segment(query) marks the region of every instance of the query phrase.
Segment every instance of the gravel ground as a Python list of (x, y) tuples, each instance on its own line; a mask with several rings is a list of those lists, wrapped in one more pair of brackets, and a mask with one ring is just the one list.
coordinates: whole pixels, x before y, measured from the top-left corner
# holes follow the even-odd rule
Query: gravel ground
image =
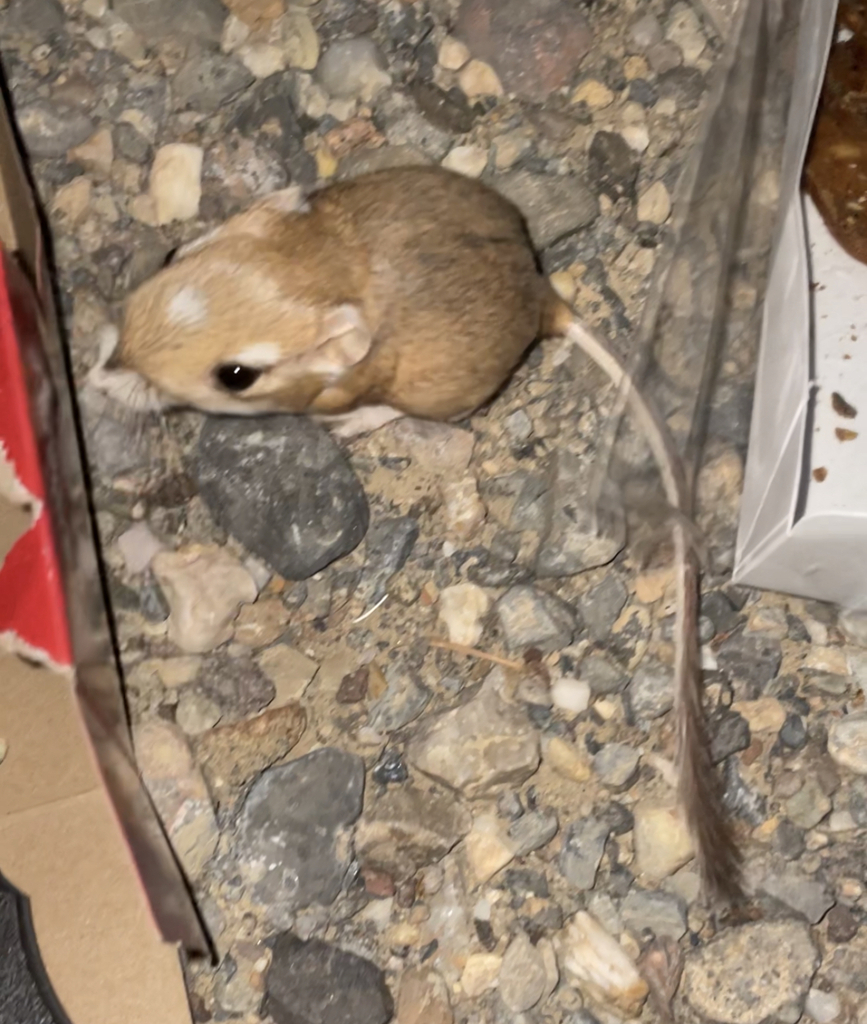
[[(585, 484), (613, 398), (596, 368), (555, 342), (536, 349), (492, 408), (461, 427), (401, 422), (343, 446), (304, 422), (239, 423), (185, 415), (134, 422), (84, 381), (122, 296), (160, 267), (169, 252), (270, 190), (295, 182), (308, 186), (382, 166), (436, 162), (491, 182), (525, 209), (547, 270), (588, 321), (622, 340), (635, 323), (720, 43), (699, 7), (666, 0), (301, 1), (219, 0), (8, 0), (0, 5), (0, 45), (24, 140), (50, 221), (140, 764), (214, 936), (220, 963), (186, 965), (194, 1020), (302, 1024), (587, 1024), (633, 1019), (730, 1022), (867, 1022), (864, 909), (867, 748), (867, 622), (812, 603), (734, 587), (730, 578), (755, 352), (747, 340), (726, 351), (699, 491), (699, 520), (711, 550), (700, 619), (715, 753), (745, 847), (753, 904), (748, 920), (718, 920), (701, 905), (689, 839), (671, 806), (673, 578), (663, 550), (647, 565), (612, 532), (589, 546)], [(736, 310), (751, 311), (757, 288), (743, 285)]]

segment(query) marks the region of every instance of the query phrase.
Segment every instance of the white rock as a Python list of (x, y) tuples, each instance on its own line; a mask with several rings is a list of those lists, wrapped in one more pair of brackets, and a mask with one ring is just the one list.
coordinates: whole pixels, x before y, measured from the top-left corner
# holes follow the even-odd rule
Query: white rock
[(706, 48), (706, 40), (701, 28), (699, 20), (691, 6), (685, 3), (678, 3), (672, 10), (666, 30), (666, 38), (679, 46), (683, 54), (684, 63), (693, 67)]
[(321, 58), (317, 71), (317, 76), (321, 84), (332, 97), (343, 99), (359, 99), (363, 102), (370, 102), (384, 89), (391, 85), (391, 79), (385, 68), (383, 57), (373, 41), (365, 36), (333, 43)]
[(310, 72), (316, 68), (320, 55), (320, 42), (315, 28), (308, 14), (302, 10), (290, 9), (280, 21), (280, 29), (283, 47), (289, 68)]
[(188, 653), (205, 653), (232, 637), (232, 622), (242, 604), (254, 601), (258, 594), (255, 581), (237, 559), (218, 546), (192, 545), (174, 552), (164, 551), (154, 557), (152, 567), (169, 603), (168, 636), (177, 646)]
[(52, 202), (52, 210), (68, 221), (70, 225), (76, 225), (82, 221), (89, 209), (92, 197), (93, 185), (89, 178), (81, 175), (57, 189)]
[(459, 73), (458, 80), (460, 87), (467, 97), (471, 99), (489, 96), (500, 96), (504, 94), (503, 87), (494, 69), (489, 65), (479, 60), (474, 59), (465, 65)]
[(471, 832), (465, 837), (462, 850), (466, 869), (466, 877), (468, 888), (472, 889), (488, 881), (513, 860), (516, 854), (515, 842), (508, 835), (499, 818), (495, 814), (483, 813), (475, 818)]
[(647, 188), (640, 196), (638, 200), (637, 215), (639, 220), (659, 225), (667, 221), (671, 213), (671, 200), (668, 190), (662, 181), (656, 181)]
[(231, 53), (236, 51), (242, 44), (248, 40), (251, 34), (251, 28), (234, 14), (230, 13), (224, 22), (221, 37), (221, 48), (224, 53)]
[(117, 546), (124, 560), (128, 572), (135, 574), (144, 572), (158, 552), (163, 551), (163, 545), (153, 534), (146, 524), (140, 522), (135, 524), (122, 534), (117, 540)]
[(465, 44), (451, 36), (446, 36), (440, 45), (438, 53), (438, 63), (444, 70), (457, 71), (464, 67), (469, 60), (471, 55), (469, 49)]
[(151, 170), (149, 186), (149, 195), (154, 205), (156, 223), (161, 226), (177, 220), (193, 219), (198, 213), (201, 196), (201, 176), (203, 161), (203, 150), (198, 146), (182, 143), (172, 143), (161, 147), (156, 153)]
[(832, 723), (828, 733), (828, 752), (836, 763), (860, 775), (867, 775), (867, 712), (862, 711), (851, 714)]
[(257, 79), (264, 79), (285, 70), (287, 66), (287, 59), (283, 50), (277, 45), (262, 41), (254, 41), (242, 45), (238, 51), (238, 55), (245, 66)]
[(551, 696), (554, 706), (572, 713), (579, 714), (586, 710), (590, 702), (591, 690), (588, 682), (568, 677), (560, 677), (554, 681), (551, 687)]
[(444, 483), (441, 488), (445, 515), (449, 530), (460, 537), (465, 538), (471, 536), (486, 518), (486, 509), (479, 495), (477, 482), (474, 476), (468, 474), (461, 478)]
[(634, 152), (641, 153), (645, 152), (649, 146), (650, 138), (648, 128), (642, 124), (631, 124), (623, 127), (620, 133), (623, 138)]
[(461, 977), (460, 984), (468, 998), (477, 998), (496, 986), (498, 977), (502, 963), (502, 957), (493, 953), (477, 953), (468, 955)]
[(460, 145), (453, 148), (442, 161), (443, 167), (471, 178), (479, 178), (486, 168), (488, 161), (488, 151), (482, 147), (473, 145)]
[(607, 1008), (614, 1009), (631, 1018), (639, 1015), (648, 993), (648, 988), (631, 959), (615, 939), (603, 929), (601, 925), (585, 911), (579, 911), (562, 934), (559, 943), (560, 961), (565, 977), (589, 999)]
[(451, 642), (473, 647), (480, 640), (484, 627), (484, 620), (490, 609), (491, 599), (483, 588), (471, 583), (461, 583), (443, 589), (440, 593), (439, 602), (439, 617), (445, 626)]
[(818, 1024), (829, 1024), (839, 1018), (841, 1011), (841, 1005), (839, 997), (834, 992), (826, 992), (813, 987), (808, 993), (804, 1008), (806, 1014)]
[(694, 855), (694, 844), (679, 808), (643, 802), (639, 802), (634, 809), (634, 842), (637, 873), (653, 883), (663, 880), (685, 865)]

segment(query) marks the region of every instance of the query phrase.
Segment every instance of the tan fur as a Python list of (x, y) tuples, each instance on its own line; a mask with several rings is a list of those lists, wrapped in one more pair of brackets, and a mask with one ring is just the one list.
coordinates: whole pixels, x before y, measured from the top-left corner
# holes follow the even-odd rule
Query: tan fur
[[(296, 209), (297, 197), (285, 192), (266, 198), (181, 254), (181, 259), (141, 287), (129, 300), (115, 365), (136, 371), (176, 400), (218, 412), (289, 412), (331, 417), (345, 425), (359, 409), (362, 425), (387, 421), (392, 411), (448, 421), (471, 413), (498, 392), (535, 338), (560, 334), (581, 347), (619, 385), (626, 380), (631, 407), (653, 451), (671, 508), (678, 581), (678, 614), (675, 680), (680, 796), (696, 842), (702, 875), (710, 893), (732, 899), (740, 897), (740, 859), (723, 807), (705, 733), (698, 645), (698, 570), (689, 532), (683, 522), (690, 512), (680, 457), (664, 421), (604, 344), (579, 323), (539, 272), (523, 220), (513, 205), (482, 184), (437, 168), (410, 168), (380, 172), (330, 187), (312, 196), (307, 209)], [(233, 362), (249, 351), (276, 354), (261, 377), (245, 393), (231, 394), (214, 379), (215, 367)], [(169, 322), (172, 299), (183, 286), (203, 294), (208, 316), (194, 324)]]

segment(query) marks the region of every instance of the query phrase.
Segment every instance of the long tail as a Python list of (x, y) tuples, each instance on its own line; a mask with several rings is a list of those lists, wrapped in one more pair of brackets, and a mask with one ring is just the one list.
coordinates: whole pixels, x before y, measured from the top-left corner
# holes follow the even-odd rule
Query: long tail
[(563, 303), (552, 319), (556, 332), (574, 343), (607, 374), (616, 388), (626, 387), (629, 406), (649, 444), (660, 473), (667, 500), (672, 509), (681, 514), (671, 517), (677, 581), (676, 651), (674, 673), (676, 727), (676, 762), (679, 778), (678, 797), (696, 846), (697, 857), (706, 894), (732, 902), (742, 899), (741, 856), (722, 797), (722, 788), (711, 758), (705, 720), (698, 631), (699, 567), (695, 548), (683, 520), (691, 510), (681, 456), (660, 412), (627, 377), (625, 368), (596, 335), (585, 327)]

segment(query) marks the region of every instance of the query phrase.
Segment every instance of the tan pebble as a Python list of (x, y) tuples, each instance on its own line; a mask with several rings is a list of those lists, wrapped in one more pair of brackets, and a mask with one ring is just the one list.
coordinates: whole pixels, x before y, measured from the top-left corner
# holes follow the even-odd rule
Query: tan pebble
[(672, 207), (670, 194), (663, 181), (657, 181), (652, 184), (639, 196), (637, 211), (639, 221), (660, 225), (666, 222), (670, 216)]
[(107, 179), (111, 172), (114, 155), (112, 136), (110, 129), (101, 128), (82, 144), (70, 150), (67, 155), (68, 161), (79, 164), (85, 171), (92, 174), (99, 179)]
[(516, 850), (514, 842), (508, 835), (496, 815), (484, 813), (476, 817), (471, 831), (465, 838), (463, 846), (463, 859), (466, 866), (466, 879), (468, 888), (472, 889), (488, 881), (514, 859)]
[(257, 659), (259, 666), (275, 687), (276, 694), (271, 707), (277, 707), (300, 698), (316, 675), (319, 667), (317, 662), (286, 644), (279, 643), (261, 652)]
[(479, 495), (476, 478), (468, 475), (460, 479), (447, 482), (441, 489), (446, 520), (450, 532), (462, 538), (466, 538), (472, 535), (484, 521), (486, 517), (486, 509)]
[(502, 957), (493, 953), (475, 953), (468, 957), (461, 976), (460, 986), (469, 998), (478, 998), (491, 989), (495, 987), (502, 962)]
[(338, 165), (338, 160), (328, 147), (323, 146), (316, 150), (316, 154), (317, 172), (320, 179), (327, 180), (333, 177), (336, 173)]
[(832, 647), (823, 647), (813, 646), (806, 655), (803, 662), (803, 667), (818, 671), (842, 675), (847, 675), (849, 671), (847, 656), (844, 648)]
[(257, 79), (265, 79), (285, 70), (287, 66), (287, 60), (284, 51), (276, 45), (260, 41), (252, 41), (241, 46), (238, 50), (238, 55), (249, 72)]
[(253, 604), (243, 606), (235, 621), (234, 640), (251, 648), (262, 648), (274, 643), (284, 632), (289, 619), (288, 612), (280, 599), (276, 597), (261, 598)]
[(674, 586), (674, 571), (672, 566), (662, 566), (643, 573), (636, 579), (635, 588), (635, 598), (643, 604), (653, 604), (661, 600)]
[(584, 754), (581, 748), (570, 742), (559, 737), (551, 737), (543, 746), (543, 759), (555, 772), (563, 777), (576, 782), (586, 782), (592, 774), (588, 758)]
[(737, 451), (730, 450), (722, 453), (702, 467), (697, 480), (697, 499), (700, 507), (711, 511), (724, 510), (736, 512), (739, 504), (743, 481), (743, 463)]
[(614, 93), (600, 81), (594, 79), (590, 79), (581, 83), (572, 94), (571, 100), (572, 104), (585, 103), (590, 110), (600, 110), (609, 106), (614, 101)]
[(577, 291), (577, 284), (572, 274), (567, 271), (559, 271), (551, 274), (549, 280), (556, 293), (566, 302), (571, 305), (574, 302)]
[(451, 36), (446, 36), (440, 45), (438, 56), (438, 64), (446, 70), (458, 71), (465, 66), (470, 59), (470, 51), (465, 44)]
[(650, 72), (649, 65), (644, 57), (638, 55), (634, 55), (627, 58), (624, 63), (624, 73), (627, 80), (632, 81), (646, 78)]
[(494, 69), (489, 65), (479, 60), (473, 59), (459, 72), (458, 79), (460, 87), (467, 97), (471, 99), (487, 96), (502, 96), (504, 92), (503, 87)]
[(320, 43), (318, 35), (309, 15), (305, 12), (297, 9), (291, 9), (282, 20), (282, 36), (283, 46), (289, 68), (311, 72), (317, 67), (320, 55)]
[(197, 676), (202, 664), (202, 657), (195, 655), (158, 659), (147, 659), (141, 663), (141, 668), (154, 673), (159, 679), (163, 686), (170, 689), (183, 686), (193, 681)]
[(732, 709), (743, 717), (748, 723), (752, 732), (778, 732), (786, 722), (786, 710), (780, 701), (772, 697), (763, 697), (755, 700), (733, 702)]
[(694, 844), (681, 812), (676, 807), (640, 802), (634, 809), (635, 824), (634, 832), (635, 855), (638, 872), (651, 882), (660, 882), (685, 865), (694, 855)]
[(149, 194), (154, 203), (157, 225), (163, 225), (179, 220), (188, 220), (197, 216), (201, 197), (201, 177), (204, 153), (201, 147), (183, 143), (170, 143), (160, 148), (157, 152), (152, 165), (149, 184)]
[(84, 176), (79, 176), (58, 189), (52, 203), (52, 210), (74, 226), (81, 222), (89, 209), (92, 195), (92, 182)]
[(479, 178), (486, 168), (488, 161), (488, 151), (481, 147), (473, 145), (462, 145), (453, 148), (442, 161), (443, 167), (471, 178)]

